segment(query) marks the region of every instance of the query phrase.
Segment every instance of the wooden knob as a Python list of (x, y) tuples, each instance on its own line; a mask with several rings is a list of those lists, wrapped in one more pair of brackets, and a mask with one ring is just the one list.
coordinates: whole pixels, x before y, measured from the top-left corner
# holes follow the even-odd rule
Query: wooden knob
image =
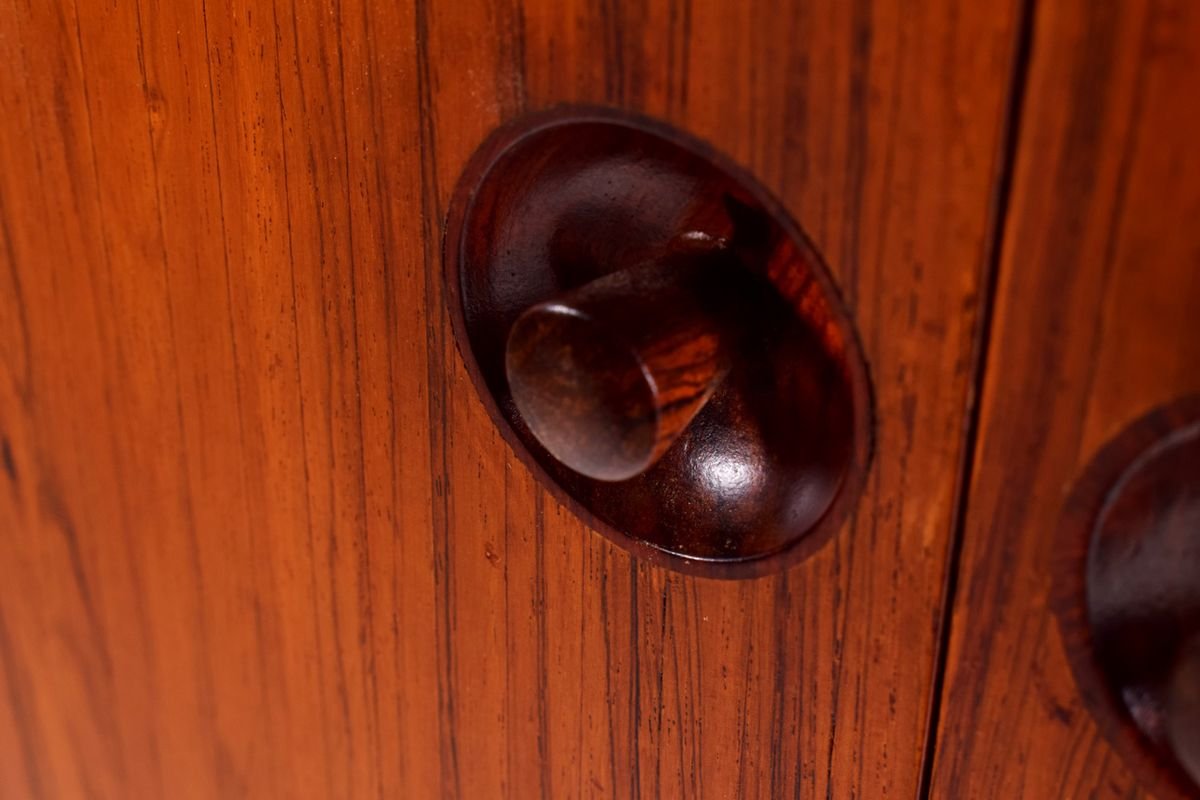
[(444, 265), (449, 313), (469, 375), (514, 453), (559, 501), (612, 541), (649, 561), (693, 574), (743, 578), (771, 571), (810, 553), (847, 518), (864, 484), (872, 446), (873, 413), (868, 370), (850, 317), (819, 254), (769, 192), (708, 147), (656, 123), (598, 109), (562, 109), (503, 125), (480, 147), (462, 175), (446, 217)]
[(1064, 510), (1056, 607), (1068, 657), (1101, 728), (1146, 779), (1157, 782), (1155, 796), (1191, 798), (1200, 787), (1200, 395), (1180, 398), (1141, 417), (1101, 448), (1077, 481)]
[(1176, 661), (1167, 686), (1165, 709), (1165, 730), (1168, 741), (1178, 761), (1196, 783), (1200, 786), (1200, 634), (1183, 647)]
[(535, 437), (556, 459), (577, 472), (597, 480), (618, 481), (634, 477), (652, 466), (670, 447), (711, 396), (729, 368), (732, 332), (730, 283), (734, 268), (713, 254), (686, 253), (609, 275), (528, 309), (514, 323), (507, 340), (506, 372), (515, 406)]

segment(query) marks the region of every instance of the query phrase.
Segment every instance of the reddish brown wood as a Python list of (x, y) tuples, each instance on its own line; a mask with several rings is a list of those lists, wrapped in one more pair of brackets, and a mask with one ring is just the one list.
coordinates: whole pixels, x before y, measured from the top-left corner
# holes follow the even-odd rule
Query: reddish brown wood
[(869, 382), (857, 338), (823, 264), (796, 225), (757, 183), (710, 148), (660, 124), (608, 110), (562, 109), (520, 120), (493, 133), (467, 168), (457, 188), (448, 226), (446, 267), (451, 309), (463, 353), (483, 399), (509, 442), (558, 496), (613, 539), (656, 563), (703, 574), (735, 578), (776, 570), (814, 551), (845, 520), (861, 491), (870, 457), (872, 427)]
[(1075, 680), (1050, 607), (1058, 586), (1056, 534), (1069, 490), (1105, 443), (1143, 415), (1200, 390), (1200, 347), (1196, 311), (1200, 306), (1200, 150), (1200, 105), (1195, 102), (1200, 76), (1200, 6), (1193, 3), (1147, 0), (1113, 3), (1066, 0), (1036, 3), (1028, 78), (1004, 243), (963, 536), (962, 563), (952, 623), (932, 795), (941, 798), (1144, 798), (1158, 793), (1123, 748), (1114, 750)]
[[(983, 282), (982, 259), (1014, 35), (1012, 2), (844, 0), (327, 2), (0, 1), (0, 782), (10, 798), (305, 798), (915, 797), (918, 786), (940, 602)], [(675, 574), (633, 558), (563, 508), (507, 446), (471, 383), (444, 312), (440, 235), (454, 183), (475, 148), (503, 121), (560, 103), (603, 103), (649, 114), (702, 138), (749, 170), (812, 235), (854, 316), (877, 383), (877, 460), (855, 513), (818, 553), (788, 571), (753, 581), (715, 581)]]
[(1177, 401), (1137, 421), (1100, 450), (1072, 490), (1060, 524), (1054, 602), (1068, 658), (1084, 698), (1106, 736), (1146, 783), (1162, 797), (1187, 797), (1200, 788), (1200, 781), (1190, 782), (1182, 766), (1195, 761), (1200, 740), (1200, 720), (1194, 705), (1200, 682), (1194, 683), (1200, 664), (1193, 642), (1200, 641), (1200, 400), (1200, 396)]

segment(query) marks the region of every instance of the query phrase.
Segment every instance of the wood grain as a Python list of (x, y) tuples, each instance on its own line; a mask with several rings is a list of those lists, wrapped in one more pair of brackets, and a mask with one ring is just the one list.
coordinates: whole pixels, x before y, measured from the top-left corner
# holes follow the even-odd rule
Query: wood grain
[(1048, 602), (1052, 593), (1055, 529), (1070, 486), (1103, 444), (1139, 416), (1200, 387), (1200, 342), (1194, 317), (1200, 293), (1200, 112), (1194, 100), (1200, 73), (1200, 10), (1190, 3), (1151, 0), (1118, 4), (1081, 2), (1039, 4), (997, 304), (964, 539), (961, 582), (955, 607), (933, 791), (934, 797), (1142, 797), (1148, 794), (1100, 735), (1074, 684)]
[[(396, 4), (356, 1), (247, 4), (243, 9), (149, 0), (118, 4), (0, 0), (0, 455), (0, 779), (5, 797), (260, 797), (911, 796), (917, 789), (983, 274), (985, 244), (1015, 38), (1014, 3), (928, 2), (589, 3), (558, 0)], [(613, 104), (661, 117), (713, 142), (779, 195), (826, 255), (856, 318), (877, 385), (878, 457), (859, 514), (815, 557), (782, 576), (733, 584), (686, 578), (635, 562), (551, 501), (503, 444), (468, 381), (444, 314), (438, 245), (449, 193), (468, 155), (499, 121), (563, 101)], [(1103, 400), (1115, 414), (1143, 390), (1126, 386)], [(1097, 375), (1123, 368), (1116, 343)]]

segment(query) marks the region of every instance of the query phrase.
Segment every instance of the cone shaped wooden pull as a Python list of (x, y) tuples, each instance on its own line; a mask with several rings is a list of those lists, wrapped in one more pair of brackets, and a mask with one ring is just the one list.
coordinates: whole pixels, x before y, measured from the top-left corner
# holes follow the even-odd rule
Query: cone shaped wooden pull
[(514, 402), (535, 437), (559, 461), (583, 475), (605, 481), (620, 481), (642, 473), (665, 453), (709, 399), (729, 368), (733, 343), (735, 293), (728, 291), (734, 267), (724, 267), (714, 258), (682, 256), (614, 273), (527, 309), (514, 324), (507, 340), (506, 370)]

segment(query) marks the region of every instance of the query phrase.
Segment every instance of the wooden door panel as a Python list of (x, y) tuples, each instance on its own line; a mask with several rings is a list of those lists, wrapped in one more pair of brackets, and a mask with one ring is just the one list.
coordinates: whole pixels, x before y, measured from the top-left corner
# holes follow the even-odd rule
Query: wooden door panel
[(1051, 610), (1055, 530), (1070, 486), (1103, 444), (1144, 413), (1200, 388), (1200, 342), (1195, 313), (1200, 300), (1200, 112), (1194, 96), (1200, 77), (1200, 13), (1192, 4), (1148, 1), (1117, 4), (1040, 3), (1035, 21), (1029, 76), (1004, 248), (963, 544), (961, 580), (956, 599), (932, 793), (938, 797), (1142, 797), (1147, 792), (1101, 736), (1075, 685)]
[[(231, 10), (210, 3), (10, 3), (3, 10), (0, 83), (0, 438), (0, 768), (6, 797), (408, 796), (910, 796), (919, 784), (957, 479), (1016, 34), (1014, 2), (619, 3), (272, 3)], [(877, 457), (859, 513), (817, 556), (780, 576), (738, 583), (689, 578), (639, 564), (556, 505), (505, 447), (468, 381), (443, 308), (439, 237), (449, 193), (472, 149), (503, 119), (563, 102), (604, 103), (646, 112), (707, 138), (775, 190), (825, 254), (857, 321), (876, 386)]]

